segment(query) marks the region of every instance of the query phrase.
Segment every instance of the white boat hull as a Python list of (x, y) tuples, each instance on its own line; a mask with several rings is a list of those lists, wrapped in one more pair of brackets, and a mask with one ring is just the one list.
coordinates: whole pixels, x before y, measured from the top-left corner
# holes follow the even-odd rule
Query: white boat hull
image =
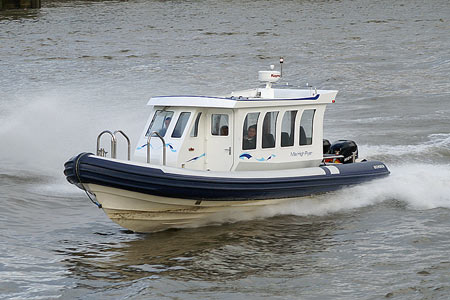
[(104, 211), (111, 220), (123, 227), (136, 232), (146, 233), (166, 230), (170, 228), (182, 228), (195, 227), (227, 221), (232, 221), (236, 212), (245, 213), (254, 212), (256, 208), (279, 203), (290, 199), (259, 200), (249, 201), (200, 201), (184, 199), (163, 197), (151, 195), (93, 184), (84, 184), (88, 191), (95, 194), (97, 201), (101, 204)]

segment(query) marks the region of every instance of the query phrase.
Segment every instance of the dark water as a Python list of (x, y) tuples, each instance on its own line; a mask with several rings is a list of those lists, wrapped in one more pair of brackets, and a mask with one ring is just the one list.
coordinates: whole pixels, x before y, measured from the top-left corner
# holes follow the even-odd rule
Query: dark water
[[(446, 0), (423, 1), (229, 1), (45, 1), (42, 10), (0, 12), (0, 299), (190, 299), (449, 299), (450, 293), (450, 3)], [(238, 215), (218, 226), (176, 230), (144, 235), (127, 232), (113, 223), (77, 189), (65, 182), (62, 171), (64, 161), (80, 151), (93, 151), (97, 134), (104, 129), (124, 129), (135, 141), (147, 118), (146, 100), (152, 95), (189, 94), (220, 94), (257, 85), (257, 71), (277, 62), (280, 56), (285, 56), (284, 75), (289, 84), (341, 90), (335, 104), (328, 107), (324, 132), (329, 139), (347, 138), (357, 140), (362, 156), (384, 160), (393, 172), (389, 178), (323, 196), (293, 201), (257, 211), (250, 215)]]

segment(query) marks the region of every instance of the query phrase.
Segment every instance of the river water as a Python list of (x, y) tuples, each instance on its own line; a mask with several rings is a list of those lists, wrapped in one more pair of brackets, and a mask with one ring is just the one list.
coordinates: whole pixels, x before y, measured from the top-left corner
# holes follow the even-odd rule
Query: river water
[[(449, 299), (450, 290), (450, 3), (446, 0), (420, 1), (416, 0), (258, 1), (46, 1), (40, 10), (0, 12), (0, 299), (381, 299)], [(356, 140), (362, 156), (384, 161), (393, 173), (388, 178), (325, 195), (293, 201), (225, 220), (221, 225), (168, 231), (152, 234), (133, 234), (114, 224), (75, 187), (67, 183), (62, 173), (64, 161), (82, 151), (94, 151), (96, 135), (103, 129), (123, 129), (135, 141), (147, 118), (146, 102), (151, 95), (192, 94), (220, 94), (257, 85), (257, 71), (277, 63), (280, 56), (285, 56), (284, 77), (290, 84), (340, 90), (336, 102), (327, 109), (324, 135), (331, 140), (343, 138)]]

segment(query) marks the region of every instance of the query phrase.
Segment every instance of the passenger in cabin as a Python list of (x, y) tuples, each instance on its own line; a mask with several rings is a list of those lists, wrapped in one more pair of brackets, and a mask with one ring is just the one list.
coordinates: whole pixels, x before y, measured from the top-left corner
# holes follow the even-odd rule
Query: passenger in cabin
[(228, 126), (224, 125), (226, 126), (222, 126), (220, 129), (220, 136), (228, 136)]
[(253, 125), (249, 127), (247, 132), (247, 136), (244, 137), (243, 144), (243, 150), (255, 149), (256, 147), (256, 135), (257, 129), (256, 125)]
[(167, 130), (169, 126), (171, 121), (171, 117), (168, 117), (164, 120), (163, 127), (159, 130), (159, 134), (163, 137), (164, 137)]

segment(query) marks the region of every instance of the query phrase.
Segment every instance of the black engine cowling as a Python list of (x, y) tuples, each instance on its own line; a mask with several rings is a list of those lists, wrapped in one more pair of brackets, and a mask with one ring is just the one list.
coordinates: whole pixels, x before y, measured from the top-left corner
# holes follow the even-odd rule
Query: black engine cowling
[(341, 155), (344, 157), (342, 163), (347, 164), (345, 163), (350, 163), (354, 162), (354, 159), (358, 158), (358, 150), (357, 146), (355, 142), (350, 140), (338, 140), (331, 145), (329, 153), (332, 154), (337, 155)]

